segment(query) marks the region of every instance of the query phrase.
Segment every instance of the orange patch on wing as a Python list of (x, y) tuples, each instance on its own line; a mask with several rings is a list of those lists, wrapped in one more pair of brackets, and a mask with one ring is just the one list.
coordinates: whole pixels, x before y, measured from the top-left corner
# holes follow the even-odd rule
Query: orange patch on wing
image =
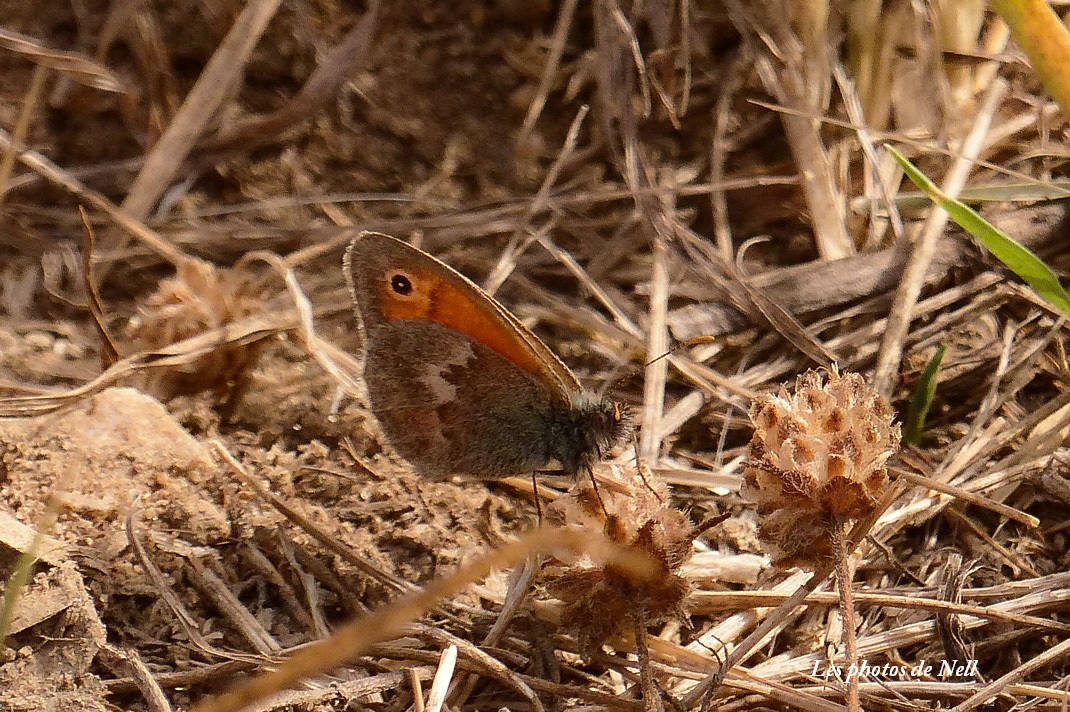
[(475, 301), (445, 282), (425, 273), (411, 276), (417, 281), (414, 295), (409, 298), (400, 298), (384, 283), (382, 287), (383, 317), (388, 320), (420, 319), (437, 323), (464, 334), (473, 340), (491, 349), (523, 370), (535, 374), (545, 375), (547, 368), (532, 349), (524, 342), (523, 337), (502, 320), (486, 297), (480, 301)]

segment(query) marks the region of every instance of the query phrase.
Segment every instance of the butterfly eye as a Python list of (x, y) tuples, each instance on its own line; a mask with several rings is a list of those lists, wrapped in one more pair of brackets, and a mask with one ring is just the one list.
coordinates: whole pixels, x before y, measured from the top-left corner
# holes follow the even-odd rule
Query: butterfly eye
[(409, 278), (401, 274), (395, 274), (390, 280), (391, 289), (397, 294), (403, 296), (407, 296), (411, 294), (413, 290), (413, 285)]

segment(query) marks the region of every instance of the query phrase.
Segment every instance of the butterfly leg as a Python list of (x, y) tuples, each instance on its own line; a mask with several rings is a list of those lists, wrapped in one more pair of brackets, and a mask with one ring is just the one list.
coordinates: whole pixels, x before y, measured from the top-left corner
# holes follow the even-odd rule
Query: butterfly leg
[(543, 525), (543, 517), (536, 470), (532, 470), (531, 475), (533, 490), (534, 504), (535, 504), (537, 519), (537, 526), (540, 527)]
[(610, 523), (611, 519), (600, 492), (597, 481), (590, 464), (585, 464), (584, 467), (591, 481), (595, 496), (602, 510), (607, 525)]

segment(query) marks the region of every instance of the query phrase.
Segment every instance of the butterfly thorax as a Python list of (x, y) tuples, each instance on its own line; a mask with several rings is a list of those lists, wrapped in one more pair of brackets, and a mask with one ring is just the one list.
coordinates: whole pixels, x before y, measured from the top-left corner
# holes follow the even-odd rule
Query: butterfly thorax
[(595, 399), (584, 392), (572, 396), (569, 403), (554, 407), (550, 428), (551, 434), (549, 440), (550, 454), (559, 461), (566, 472), (574, 475), (603, 459), (608, 451), (626, 439), (632, 431), (632, 418), (628, 408), (608, 399)]

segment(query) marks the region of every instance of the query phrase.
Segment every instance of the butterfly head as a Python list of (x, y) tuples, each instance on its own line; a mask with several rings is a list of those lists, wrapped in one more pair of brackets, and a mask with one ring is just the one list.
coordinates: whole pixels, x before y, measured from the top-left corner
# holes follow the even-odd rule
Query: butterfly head
[(561, 462), (566, 472), (576, 474), (603, 459), (611, 449), (626, 440), (633, 431), (633, 412), (629, 407), (609, 399), (594, 399), (586, 394), (577, 394), (572, 400), (567, 412), (560, 417), (552, 442), (555, 451), (553, 455)]

